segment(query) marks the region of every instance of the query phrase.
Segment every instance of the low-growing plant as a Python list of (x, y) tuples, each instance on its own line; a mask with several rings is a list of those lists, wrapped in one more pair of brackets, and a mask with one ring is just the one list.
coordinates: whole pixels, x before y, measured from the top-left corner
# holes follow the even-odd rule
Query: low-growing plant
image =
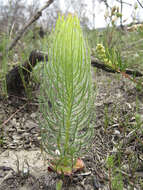
[(113, 155), (109, 155), (111, 156), (108, 156), (107, 160), (107, 164), (106, 162), (107, 166), (109, 175), (109, 189), (112, 190), (122, 190), (123, 188), (123, 181), (122, 177), (123, 178), (121, 173), (120, 170), (120, 158), (119, 156), (118, 161), (116, 161), (119, 165), (118, 168), (116, 165), (118, 164), (115, 164), (115, 158)]
[(48, 53), (49, 59), (48, 63), (45, 62), (42, 77), (41, 91), (40, 98), (40, 109), (43, 117), (40, 121), (42, 142), (44, 150), (51, 156), (50, 165), (49, 169), (63, 175), (71, 175), (76, 171), (83, 168), (84, 164), (81, 158), (82, 153), (86, 153), (87, 151), (86, 147), (89, 146), (89, 142), (91, 141), (93, 132), (93, 127), (91, 124), (91, 120), (93, 100), (91, 69), (90, 50), (81, 30), (80, 23), (77, 16), (69, 14), (67, 17), (59, 16), (56, 25), (55, 30), (51, 36), (52, 39)]
[(123, 71), (127, 68), (127, 64), (125, 62), (123, 65), (122, 60), (120, 53), (117, 49), (113, 48), (104, 47), (102, 44), (97, 44), (96, 49), (97, 57), (108, 66), (114, 70), (118, 72), (122, 72)]
[(3, 35), (0, 40), (0, 48), (1, 58), (0, 73), (0, 79), (2, 88), (1, 91), (2, 89), (2, 94), (5, 96), (7, 96), (7, 89), (6, 80), (6, 76), (8, 69), (8, 56), (6, 52), (6, 47), (9, 39), (8, 38), (6, 35)]
[(109, 126), (110, 118), (108, 111), (109, 113), (108, 108), (109, 107), (105, 106), (104, 111), (104, 129), (105, 133), (106, 133)]

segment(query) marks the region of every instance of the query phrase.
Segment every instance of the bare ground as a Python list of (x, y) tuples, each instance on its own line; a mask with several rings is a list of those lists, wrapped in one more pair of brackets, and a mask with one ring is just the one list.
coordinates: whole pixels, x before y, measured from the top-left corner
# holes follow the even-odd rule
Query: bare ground
[[(137, 89), (134, 83), (122, 77), (118, 74), (111, 74), (98, 70), (95, 76), (93, 76), (95, 82), (96, 92), (95, 107), (93, 111), (93, 118), (92, 122), (95, 130), (94, 139), (91, 148), (83, 158), (86, 168), (82, 171), (69, 178), (65, 178), (65, 190), (98, 190), (117, 189), (120, 183), (118, 176), (122, 176), (121, 180), (123, 184), (123, 189), (130, 189), (139, 190), (143, 189), (143, 108), (143, 94), (142, 89)], [(36, 97), (37, 91), (33, 91), (33, 96), (32, 101), (27, 101), (26, 97), (21, 97), (11, 96), (7, 99), (0, 99), (0, 171), (0, 190), (51, 190), (55, 190), (55, 185), (58, 178), (55, 174), (48, 171), (47, 155), (42, 151), (39, 125), (38, 118), (39, 111), (38, 108), (38, 102)], [(114, 167), (107, 165), (107, 159), (110, 155), (114, 156)], [(117, 181), (116, 185), (111, 184), (113, 181)]]

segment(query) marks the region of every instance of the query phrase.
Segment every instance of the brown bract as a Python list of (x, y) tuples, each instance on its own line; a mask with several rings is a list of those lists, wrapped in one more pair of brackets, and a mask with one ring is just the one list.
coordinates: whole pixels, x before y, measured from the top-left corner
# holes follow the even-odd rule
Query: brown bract
[(55, 172), (60, 175), (69, 176), (73, 175), (75, 172), (80, 171), (83, 169), (84, 169), (85, 165), (83, 161), (84, 160), (82, 160), (79, 158), (78, 158), (75, 163), (73, 167), (72, 168), (69, 166), (67, 166), (63, 164), (57, 166), (55, 165), (55, 161), (53, 161), (51, 162), (51, 166), (48, 167), (48, 171), (53, 172)]

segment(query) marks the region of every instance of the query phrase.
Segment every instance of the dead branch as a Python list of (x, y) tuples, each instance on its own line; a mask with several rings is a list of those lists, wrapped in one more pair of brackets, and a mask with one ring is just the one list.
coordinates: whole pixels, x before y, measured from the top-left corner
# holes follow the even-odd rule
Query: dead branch
[(136, 1), (139, 3), (139, 4), (142, 9), (143, 7), (143, 6), (139, 0)]
[[(115, 70), (106, 64), (105, 64), (97, 59), (92, 57), (91, 58), (91, 65), (94, 67), (96, 67), (111, 73), (119, 73), (117, 72), (119, 71)], [(136, 77), (142, 77), (143, 76), (143, 72), (142, 74), (140, 71), (129, 69), (125, 69), (125, 73), (129, 75), (132, 75)]]
[(138, 24), (134, 24), (131, 26), (126, 28), (126, 29), (128, 32), (132, 32), (137, 31), (137, 30), (142, 28), (143, 26), (142, 22), (141, 24), (136, 23)]
[[(132, 4), (127, 2), (122, 2), (123, 4), (125, 4), (129, 6), (132, 6)], [(115, 0), (119, 3), (122, 3), (121, 2), (120, 0)]]
[(38, 20), (41, 15), (42, 15), (42, 11), (48, 7), (51, 3), (53, 3), (54, 0), (48, 0), (46, 4), (47, 5), (45, 5), (31, 18), (28, 22), (28, 24), (27, 22), (21, 30), (20, 30), (15, 38), (6, 50), (6, 52), (10, 51), (15, 46), (18, 41), (22, 36), (29, 26), (37, 20)]
[[(21, 72), (24, 79), (24, 80), (28, 85), (30, 78), (30, 74), (33, 68), (37, 63), (37, 62), (44, 61), (48, 61), (48, 54), (37, 50), (33, 50), (35, 51), (32, 51), (29, 57), (29, 60), (25, 61), (23, 65), (22, 66), (18, 66), (12, 69), (6, 76), (7, 89), (8, 93), (10, 93), (19, 94), (24, 88), (23, 82), (21, 76)], [(93, 57), (91, 57), (91, 65), (98, 68), (111, 73), (123, 73), (116, 70), (115, 70), (106, 64)], [(140, 72), (136, 70), (127, 69), (124, 71), (124, 75), (132, 75), (135, 77), (142, 77), (143, 75), (143, 73)]]
[(46, 61), (48, 60), (48, 56), (42, 52), (35, 50), (33, 50), (30, 54), (29, 59), (25, 61), (23, 65), (21, 66), (17, 66), (12, 69), (6, 76), (7, 92), (10, 94), (15, 94), (19, 95), (24, 88), (24, 84), (22, 78), (23, 77), (25, 83), (28, 84), (30, 79), (30, 73), (32, 70), (32, 69), (36, 64), (38, 62), (46, 60)]

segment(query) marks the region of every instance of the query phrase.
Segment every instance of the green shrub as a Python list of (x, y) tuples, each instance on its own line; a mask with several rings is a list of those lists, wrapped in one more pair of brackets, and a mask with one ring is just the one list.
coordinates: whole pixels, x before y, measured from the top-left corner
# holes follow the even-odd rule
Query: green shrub
[[(43, 75), (40, 99), (40, 109), (44, 119), (40, 121), (41, 125), (41, 131), (43, 147), (47, 153), (51, 155), (54, 160), (52, 166), (56, 172), (60, 173), (64, 172), (69, 174), (73, 170), (77, 160), (83, 152), (87, 152), (86, 146), (88, 146), (92, 136), (93, 132), (93, 128), (90, 123), (91, 119), (93, 100), (91, 72), (91, 68), (90, 51), (86, 40), (84, 40), (83, 34), (77, 16), (68, 15), (65, 19), (64, 16), (59, 16), (56, 25), (55, 30), (51, 36), (51, 42), (50, 46), (48, 53), (49, 58), (49, 62), (44, 64)], [(51, 108), (50, 109), (49, 102), (50, 101)]]

